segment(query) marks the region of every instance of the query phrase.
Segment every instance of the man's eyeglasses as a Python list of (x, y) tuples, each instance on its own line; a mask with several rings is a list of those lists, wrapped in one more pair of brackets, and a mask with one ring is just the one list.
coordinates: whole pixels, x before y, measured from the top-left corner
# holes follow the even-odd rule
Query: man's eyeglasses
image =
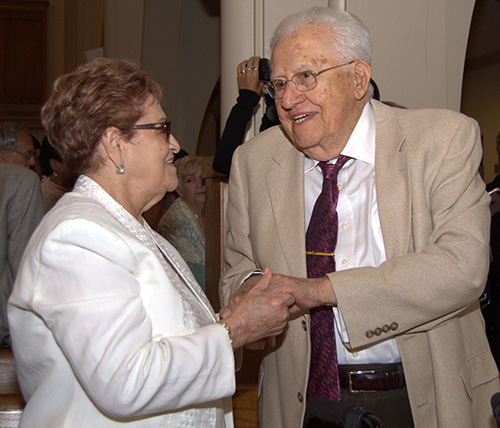
[(165, 136), (165, 138), (168, 142), (170, 136), (171, 128), (171, 122), (158, 122), (160, 123), (141, 124), (132, 126), (131, 129), (134, 130), (158, 130), (162, 131)]
[(281, 99), (283, 96), (288, 82), (291, 82), (298, 91), (305, 92), (312, 90), (317, 86), (317, 76), (327, 71), (332, 70), (347, 65), (351, 64), (356, 60), (351, 60), (351, 61), (315, 72), (308, 70), (302, 71), (294, 74), (290, 80), (277, 79), (271, 80), (264, 88), (265, 92), (275, 99)]
[(33, 152), (27, 152), (29, 153), (22, 152), (12, 149), (6, 149), (8, 150), (15, 153), (22, 155), (26, 157), (28, 161), (32, 159), (34, 157), (35, 153)]

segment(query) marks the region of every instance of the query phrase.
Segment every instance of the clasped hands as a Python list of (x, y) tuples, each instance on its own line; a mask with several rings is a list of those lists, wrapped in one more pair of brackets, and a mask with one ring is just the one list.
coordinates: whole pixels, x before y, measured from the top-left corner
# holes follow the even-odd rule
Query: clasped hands
[(266, 268), (261, 276), (252, 276), (243, 283), (238, 292), (233, 295), (228, 302), (228, 306), (221, 309), (220, 316), (230, 327), (233, 338), (233, 348), (235, 349), (243, 345), (251, 349), (263, 349), (266, 343), (274, 347), (275, 337), (282, 333), (286, 326), (290, 315), (304, 310), (323, 305), (335, 305), (336, 301), (330, 282), (327, 277), (317, 278), (298, 278), (272, 273), (270, 269)]

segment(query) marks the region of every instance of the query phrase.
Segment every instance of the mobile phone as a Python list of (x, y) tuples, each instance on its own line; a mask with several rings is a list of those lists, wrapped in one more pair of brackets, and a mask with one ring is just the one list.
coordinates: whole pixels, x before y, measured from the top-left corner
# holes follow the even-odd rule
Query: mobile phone
[(259, 61), (259, 80), (265, 82), (269, 82), (270, 80), (270, 75), (271, 69), (270, 60), (266, 58), (261, 58)]

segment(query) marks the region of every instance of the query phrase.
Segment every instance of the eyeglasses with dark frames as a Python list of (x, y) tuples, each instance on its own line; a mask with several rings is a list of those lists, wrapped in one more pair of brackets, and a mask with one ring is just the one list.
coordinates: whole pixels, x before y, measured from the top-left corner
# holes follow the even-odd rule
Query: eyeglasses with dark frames
[(158, 122), (160, 123), (141, 124), (132, 126), (131, 129), (134, 130), (158, 130), (162, 131), (166, 138), (167, 142), (168, 142), (170, 136), (171, 130), (171, 122)]
[(29, 153), (22, 152), (12, 149), (6, 149), (8, 150), (15, 153), (25, 156), (28, 159), (26, 160), (31, 160), (35, 155), (35, 153), (33, 152), (27, 152)]
[(310, 70), (301, 71), (293, 75), (291, 79), (286, 80), (282, 79), (275, 79), (270, 81), (264, 88), (265, 92), (275, 99), (281, 99), (283, 96), (288, 82), (291, 82), (298, 91), (305, 92), (312, 90), (317, 86), (317, 76), (325, 72), (344, 66), (352, 64), (356, 60), (351, 60), (351, 61), (314, 72)]

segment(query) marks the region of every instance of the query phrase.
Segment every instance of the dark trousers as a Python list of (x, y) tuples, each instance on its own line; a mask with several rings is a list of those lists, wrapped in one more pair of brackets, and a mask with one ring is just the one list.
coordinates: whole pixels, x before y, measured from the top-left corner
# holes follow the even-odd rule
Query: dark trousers
[[(399, 365), (403, 378), (396, 389), (382, 390), (373, 392), (367, 391), (351, 392), (346, 388), (341, 388), (342, 402), (333, 402), (325, 401), (321, 403), (321, 406), (333, 406), (329, 409), (337, 409), (333, 414), (343, 415), (343, 411), (354, 406), (365, 409), (380, 419), (383, 423), (385, 428), (413, 428), (414, 426), (406, 387), (404, 383), (404, 376), (402, 373), (402, 366)], [(338, 421), (326, 421), (312, 420), (303, 428), (343, 428), (343, 424)], [(349, 369), (356, 370), (379, 369), (382, 365), (374, 366), (349, 366)], [(307, 414), (315, 414), (314, 411)], [(312, 405), (309, 410), (313, 410)], [(342, 420), (341, 416), (338, 417)]]

